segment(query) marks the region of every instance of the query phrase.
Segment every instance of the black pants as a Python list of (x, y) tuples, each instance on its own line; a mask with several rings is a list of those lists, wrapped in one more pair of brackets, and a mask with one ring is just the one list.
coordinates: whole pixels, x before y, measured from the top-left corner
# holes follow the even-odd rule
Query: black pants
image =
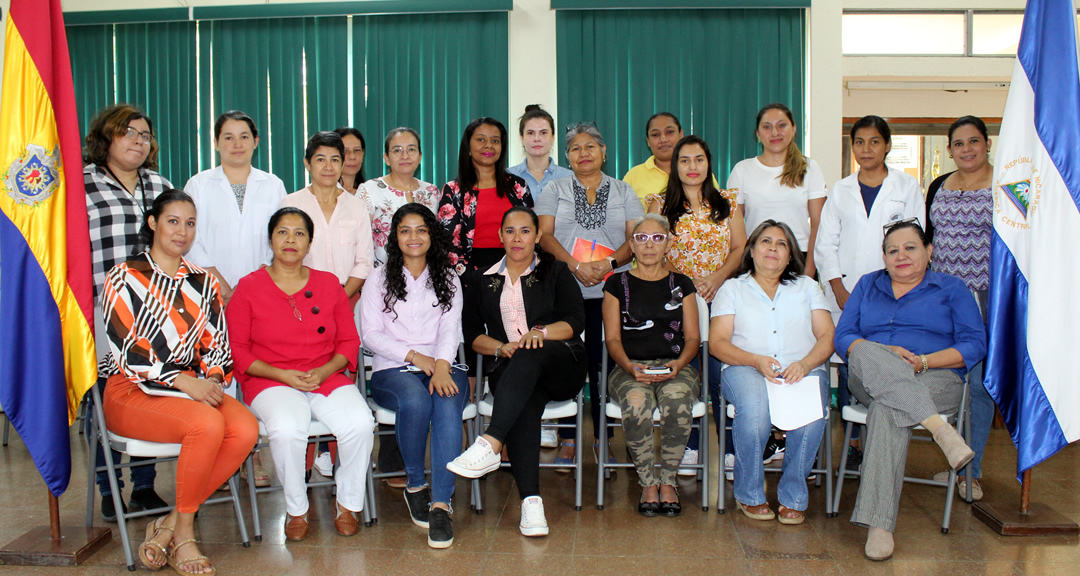
[(570, 347), (565, 341), (549, 341), (540, 349), (518, 349), (509, 360), (492, 374), (491, 385), (494, 401), (492, 417), (485, 433), (504, 443), (508, 450), (513, 473), (521, 499), (539, 494), (539, 464), (541, 419), (547, 402), (567, 400), (574, 397), (583, 387), (586, 368), (586, 360), (583, 348), (577, 343)]
[[(602, 299), (588, 299), (584, 301), (585, 307), (585, 317), (584, 338), (587, 360), (588, 381), (590, 398), (590, 409), (595, 440), (600, 438), (599, 426), (600, 416), (599, 380), (603, 354), (607, 354), (603, 339)], [(571, 428), (559, 428), (559, 436), (566, 441), (575, 439), (575, 431)], [(574, 424), (576, 420), (572, 417), (560, 419), (560, 424)], [(613, 431), (610, 427), (607, 431), (607, 437), (611, 438)], [(613, 364), (609, 361), (609, 368)]]

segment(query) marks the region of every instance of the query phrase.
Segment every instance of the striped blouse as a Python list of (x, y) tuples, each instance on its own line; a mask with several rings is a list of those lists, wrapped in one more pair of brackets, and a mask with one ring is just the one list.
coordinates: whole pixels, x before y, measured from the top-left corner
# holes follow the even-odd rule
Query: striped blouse
[(207, 377), (217, 374), (227, 383), (231, 381), (232, 361), (225, 316), (216, 278), (183, 258), (176, 274), (170, 277), (145, 252), (139, 256), (112, 268), (106, 277), (102, 298), (113, 367), (133, 382), (152, 381), (171, 386), (179, 374)]

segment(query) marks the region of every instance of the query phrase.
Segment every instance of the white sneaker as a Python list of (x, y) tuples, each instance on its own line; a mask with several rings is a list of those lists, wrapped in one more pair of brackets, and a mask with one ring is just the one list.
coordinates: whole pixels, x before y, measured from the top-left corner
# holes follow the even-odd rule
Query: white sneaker
[(724, 473), (725, 479), (730, 482), (733, 482), (734, 477), (733, 473), (733, 469), (735, 464), (735, 458), (733, 454), (726, 454), (724, 457), (724, 469), (731, 468), (731, 470), (726, 470)]
[(466, 451), (446, 465), (448, 470), (460, 476), (467, 478), (479, 478), (499, 468), (501, 463), (499, 455), (494, 452), (491, 445), (481, 436)]
[(519, 529), (524, 536), (531, 537), (546, 536), (549, 532), (548, 526), (545, 515), (543, 503), (541, 497), (537, 496), (530, 496), (521, 501), (521, 519), (519, 525)]
[(544, 428), (541, 432), (540, 446), (543, 448), (556, 448), (558, 445), (558, 437), (557, 430), (552, 428)]
[(697, 473), (697, 469), (684, 466), (690, 466), (697, 465), (699, 453), (698, 450), (692, 450), (688, 448), (684, 450), (684, 454), (679, 465), (683, 466), (678, 471), (678, 476), (695, 476)]
[(325, 477), (333, 477), (333, 461), (330, 452), (321, 452), (314, 461), (313, 466), (319, 473)]

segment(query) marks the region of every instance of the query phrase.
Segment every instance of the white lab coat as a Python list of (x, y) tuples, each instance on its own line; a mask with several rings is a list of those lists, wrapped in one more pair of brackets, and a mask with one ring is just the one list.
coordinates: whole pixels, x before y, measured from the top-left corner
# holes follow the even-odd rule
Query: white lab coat
[(840, 309), (828, 282), (839, 277), (849, 293), (864, 274), (884, 268), (883, 254), (881, 245), (884, 237), (883, 226), (891, 222), (917, 217), (921, 225), (925, 226), (925, 197), (915, 178), (901, 171), (890, 168), (868, 216), (865, 209), (856, 172), (836, 183), (829, 193), (822, 212), (814, 254), (817, 268), (824, 284), (826, 294), (835, 322), (839, 320)]
[(270, 218), (280, 205), (286, 193), (282, 180), (273, 175), (252, 167), (247, 182), (243, 211), (238, 208), (234, 193), (221, 166), (195, 174), (185, 185), (185, 190), (195, 201), (197, 212), (197, 232), (195, 240), (186, 256), (193, 263), (202, 267), (216, 267), (232, 288), (244, 276), (271, 262), (273, 254), (268, 239), (267, 226)]

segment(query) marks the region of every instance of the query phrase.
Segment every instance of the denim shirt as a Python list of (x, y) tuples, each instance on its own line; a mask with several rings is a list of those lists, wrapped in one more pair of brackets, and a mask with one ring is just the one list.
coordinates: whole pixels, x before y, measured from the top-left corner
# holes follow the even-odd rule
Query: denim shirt
[(573, 175), (573, 172), (567, 168), (558, 165), (549, 158), (549, 163), (544, 172), (542, 180), (537, 181), (528, 169), (527, 160), (520, 163), (507, 169), (509, 173), (519, 176), (526, 181), (529, 190), (533, 198), (534, 202), (539, 198), (542, 191), (551, 181)]

